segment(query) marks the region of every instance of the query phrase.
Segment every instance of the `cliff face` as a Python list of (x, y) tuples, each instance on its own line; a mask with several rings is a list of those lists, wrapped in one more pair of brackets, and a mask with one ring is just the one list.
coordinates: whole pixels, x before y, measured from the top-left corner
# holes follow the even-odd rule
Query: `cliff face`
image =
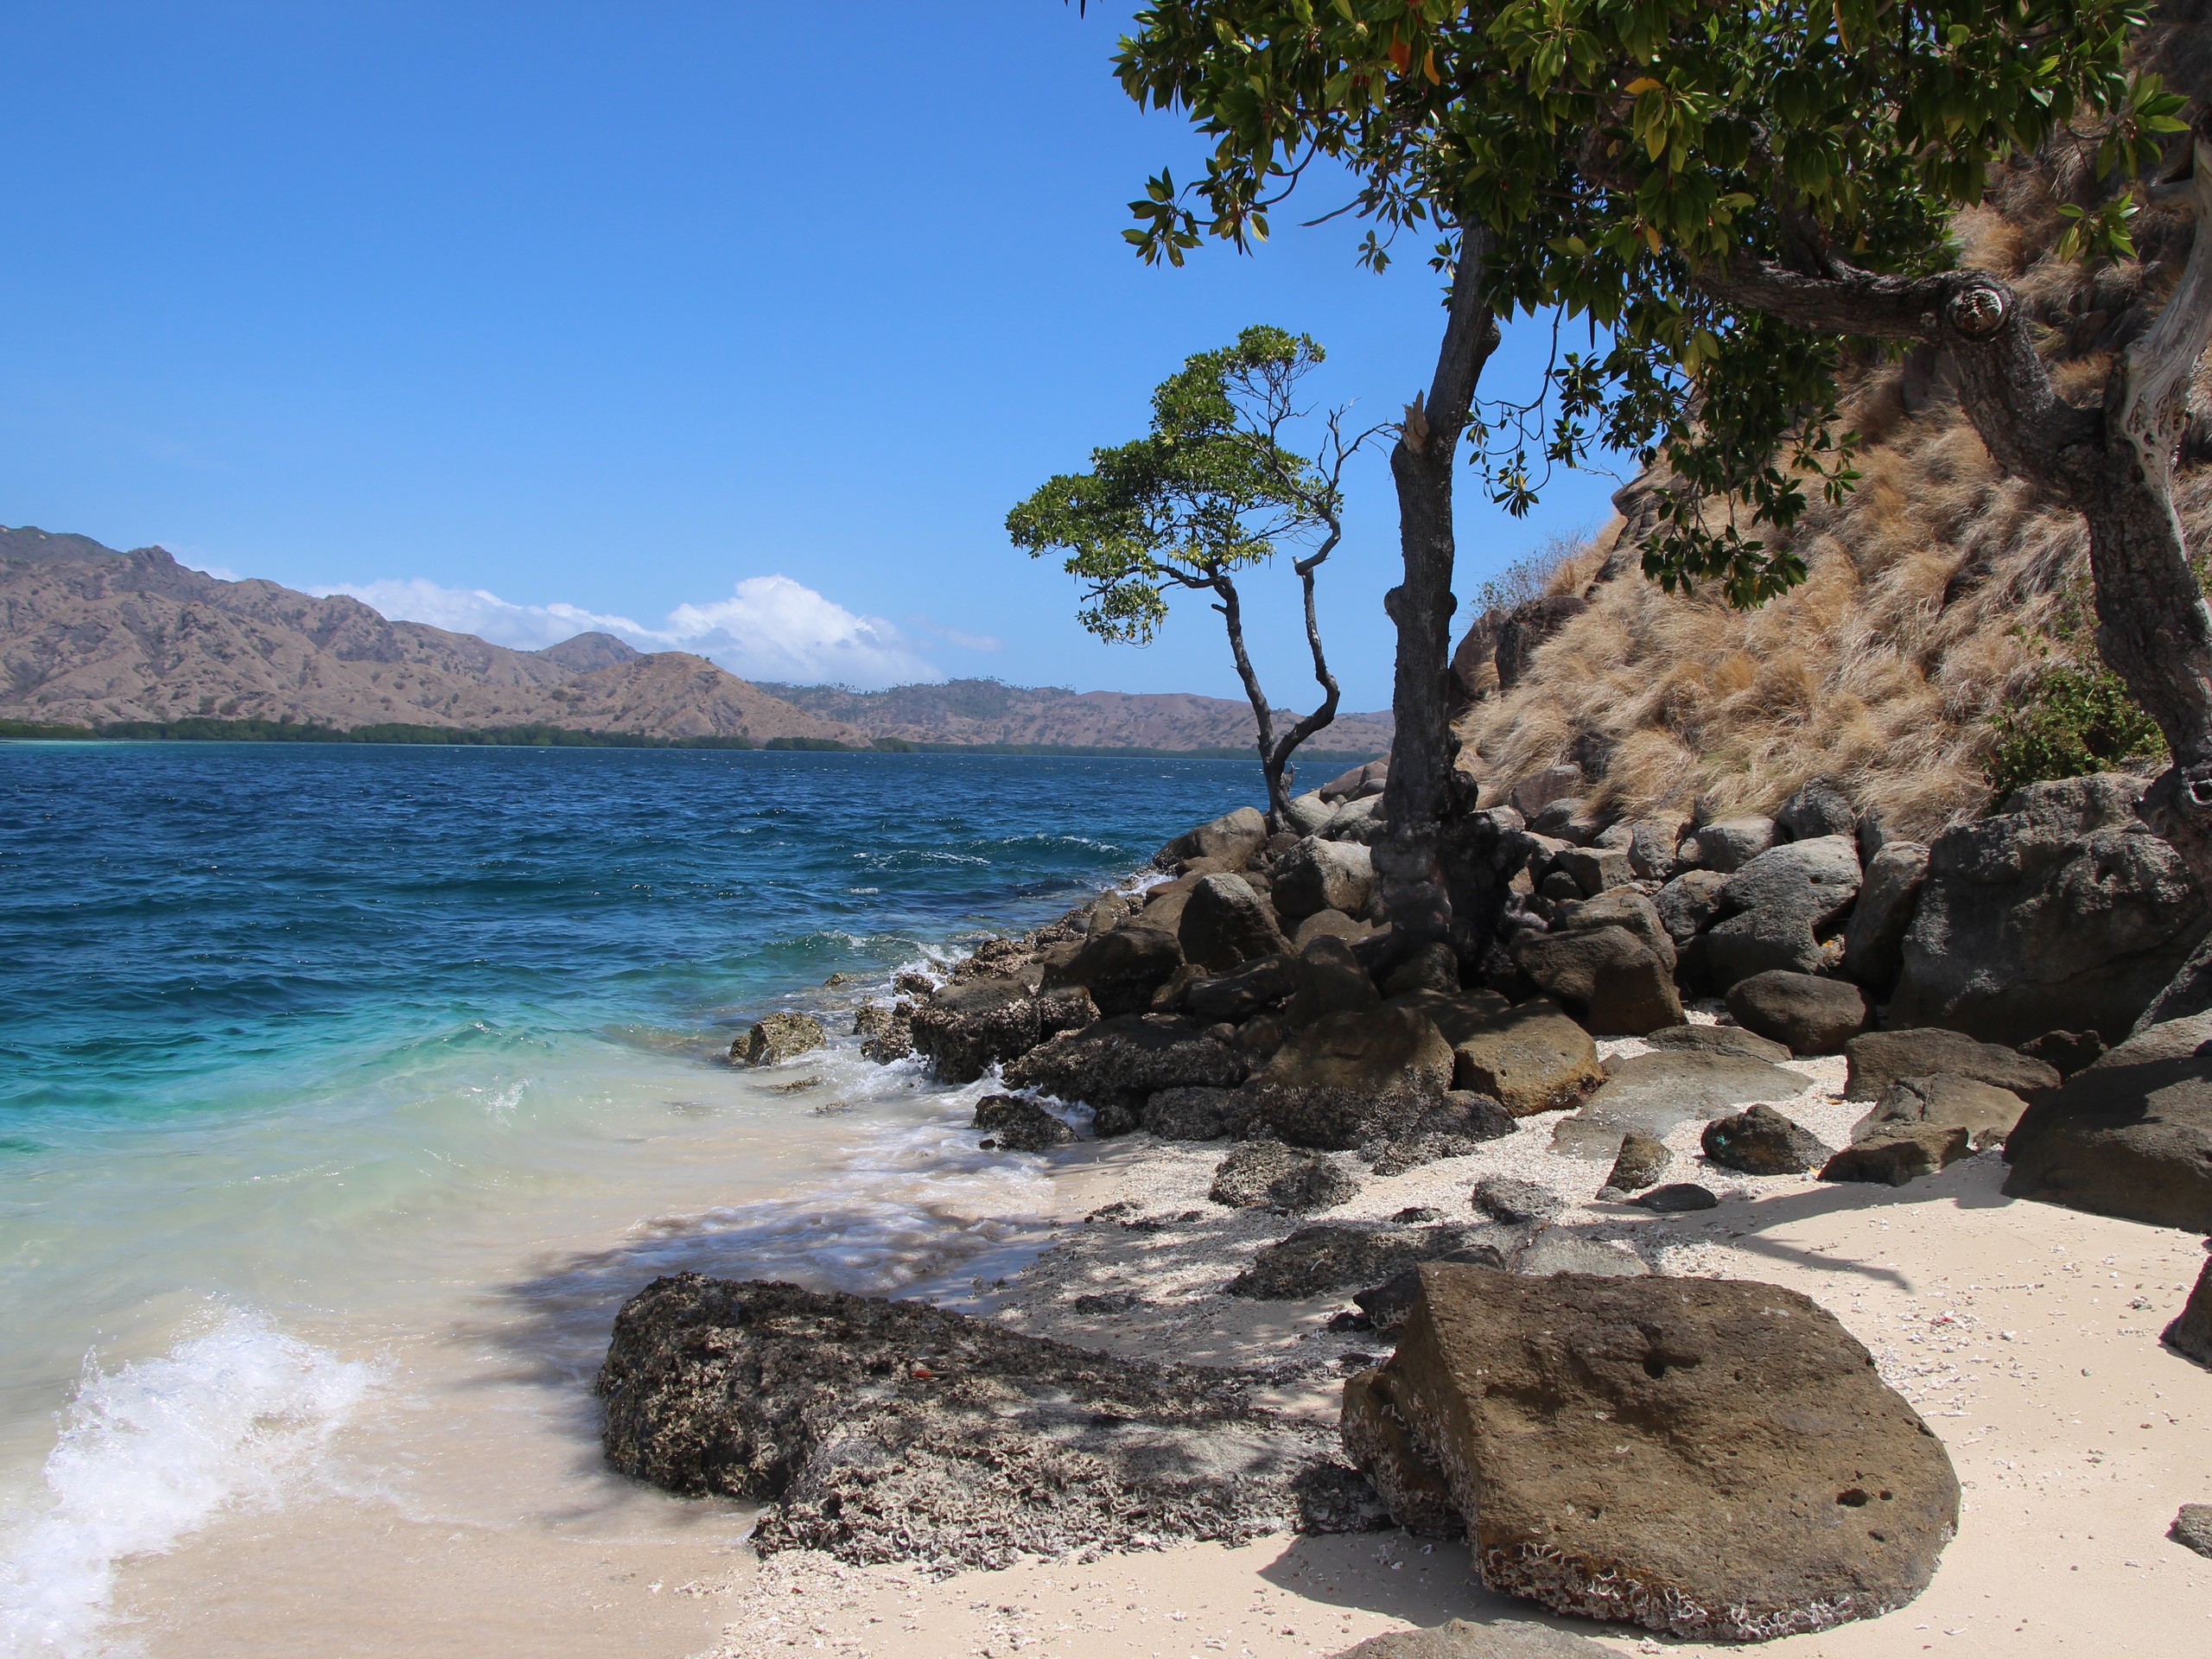
[[(1184, 694), (1077, 693), (1061, 688), (1023, 688), (972, 679), (863, 693), (835, 687), (769, 686), (779, 696), (821, 716), (847, 721), (872, 736), (932, 743), (1130, 747), (1166, 749), (1248, 748), (1255, 741), (1255, 721), (1245, 702)], [(1315, 750), (1382, 755), (1389, 750), (1392, 725), (1388, 714), (1343, 714), (1309, 742)], [(1277, 711), (1285, 724), (1297, 716)]]
[(866, 746), (866, 738), (846, 723), (800, 710), (690, 653), (640, 654), (607, 635), (583, 635), (543, 652), (519, 652), (421, 624), (392, 621), (350, 597), (315, 598), (265, 581), (226, 582), (181, 566), (160, 547), (118, 553), (87, 538), (24, 529), (0, 531), (0, 717), (60, 723), (175, 719), (189, 715), (290, 720), (345, 728), (389, 721), (463, 728), (543, 722), (573, 729), (677, 736), (798, 737)]

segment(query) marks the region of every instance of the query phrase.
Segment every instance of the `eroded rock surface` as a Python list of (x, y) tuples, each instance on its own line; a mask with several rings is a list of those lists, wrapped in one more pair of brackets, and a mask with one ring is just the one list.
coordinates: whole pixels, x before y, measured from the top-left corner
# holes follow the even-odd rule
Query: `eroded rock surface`
[(2056, 1067), (1999, 1045), (1984, 1043), (1959, 1032), (1930, 1027), (1869, 1033), (1853, 1039), (1844, 1047), (1847, 1061), (1845, 1099), (1877, 1101), (1896, 1083), (1908, 1077), (1948, 1075), (1975, 1080), (2024, 1096), (2057, 1085), (2061, 1078)]
[[(1716, 1280), (1522, 1275), (1439, 1262), (1421, 1269), (1421, 1293), (1392, 1360), (1346, 1390), (1345, 1443), (1386, 1495), (1442, 1488), (1465, 1523), (1484, 1584), (1576, 1616), (1626, 1622), (1694, 1639), (1758, 1640), (1820, 1629), (1902, 1606), (1924, 1588), (1956, 1524), (1960, 1489), (1942, 1445), (1905, 1402), (1881, 1382), (1868, 1351), (1810, 1298), (1770, 1284)], [(1425, 1467), (1386, 1467), (1393, 1449)]]
[(683, 1496), (719, 1495), (769, 1503), (752, 1541), (763, 1554), (804, 1547), (849, 1561), (1003, 1567), (1027, 1555), (1150, 1548), (1181, 1539), (1237, 1542), (1275, 1530), (1346, 1531), (1382, 1523), (1371, 1495), (1320, 1430), (1251, 1404), (1253, 1380), (1233, 1370), (1147, 1364), (1020, 1334), (928, 1305), (684, 1274), (655, 1281), (621, 1308), (596, 1388), (607, 1409), (602, 1445), (615, 1469)]
[(2153, 1225), (2212, 1232), (2212, 1054), (2168, 1054), (2158, 1026), (2131, 1039), (2030, 1106), (2005, 1141), (2005, 1156), (2011, 1168), (2003, 1190), (2010, 1197), (2035, 1198)]
[(1713, 1118), (1749, 1103), (1789, 1101), (1811, 1086), (1804, 1077), (1766, 1062), (1732, 1055), (1693, 1051), (1662, 1051), (1608, 1062), (1606, 1083), (1553, 1131), (1554, 1150), (1591, 1159), (1612, 1158), (1626, 1132), (1634, 1131), (1662, 1141), (1676, 1126), (1694, 1117)]
[(734, 1062), (753, 1067), (775, 1064), (827, 1046), (827, 1033), (818, 1020), (806, 1014), (780, 1011), (769, 1014), (750, 1027), (746, 1036), (732, 1043), (729, 1058)]

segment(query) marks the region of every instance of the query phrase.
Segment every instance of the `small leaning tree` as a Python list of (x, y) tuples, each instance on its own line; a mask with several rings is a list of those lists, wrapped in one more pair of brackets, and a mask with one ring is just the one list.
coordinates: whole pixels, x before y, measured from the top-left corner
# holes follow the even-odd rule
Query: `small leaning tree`
[[(1006, 524), (1012, 541), (1034, 556), (1061, 550), (1085, 598), (1077, 620), (1106, 641), (1148, 644), (1169, 615), (1171, 594), (1179, 589), (1208, 593), (1224, 620), (1234, 662), (1255, 717), (1273, 830), (1287, 824), (1294, 751), (1333, 721), (1340, 695), (1319, 630), (1314, 575), (1342, 539), (1342, 473), (1371, 432), (1347, 433), (1342, 407), (1320, 413), (1319, 444), (1312, 460), (1291, 450), (1284, 441), (1291, 429), (1318, 413), (1300, 403), (1300, 385), (1325, 356), (1313, 339), (1269, 327), (1249, 327), (1231, 346), (1193, 355), (1155, 391), (1151, 432), (1135, 442), (1093, 451), (1090, 471), (1053, 477), (1010, 512)], [(1284, 543), (1305, 548), (1292, 562), (1302, 585), (1306, 638), (1322, 698), (1316, 709), (1280, 732), (1247, 646), (1236, 572), (1268, 562)]]
[[(1348, 208), (1371, 223), (1361, 257), (1379, 266), (1399, 232), (1433, 232), (1450, 286), (1432, 386), (1409, 406), (1393, 452), (1407, 575), (1389, 600), (1400, 637), (1389, 847), (1376, 849), (1393, 918), (1417, 938), (1450, 924), (1450, 895), (1436, 862), (1450, 753), (1442, 686), (1452, 560), (1451, 471), (1465, 435), (1497, 500), (1524, 512), (1544, 463), (1573, 463), (1596, 441), (1665, 467), (1665, 519), (1644, 549), (1645, 572), (1671, 588), (1713, 580), (1734, 604), (1758, 604), (1805, 574), (1783, 538), (1812, 492), (1835, 497), (1852, 486), (1853, 435), (1839, 429), (1839, 378), (1850, 365), (1916, 343), (1949, 355), (1963, 409), (1997, 463), (2081, 512), (2088, 528), (2102, 656), (2164, 731), (2175, 760), (2146, 804), (2202, 888), (2212, 893), (2212, 620), (2190, 568), (2169, 488), (2190, 377), (2212, 330), (2212, 153), (2155, 70), (2169, 67), (2197, 96), (2208, 73), (2202, 0), (1156, 0), (1138, 13), (1116, 62), (1123, 88), (1145, 105), (1184, 111), (1213, 148), (1193, 188), (1154, 178), (1128, 233), (1145, 257), (1178, 262), (1207, 234), (1245, 247), (1309, 171), (1352, 181)], [(2044, 320), (1999, 271), (1962, 267), (1951, 216), (1986, 199), (1995, 172), (2020, 168), (2068, 226), (2062, 255), (2106, 262), (2137, 284), (2143, 324), (2115, 350), (2101, 390), (2062, 396), (2037, 348)], [(1501, 320), (1520, 312), (1589, 321), (1591, 350), (1558, 358), (1525, 402), (1484, 404), (1474, 393)]]

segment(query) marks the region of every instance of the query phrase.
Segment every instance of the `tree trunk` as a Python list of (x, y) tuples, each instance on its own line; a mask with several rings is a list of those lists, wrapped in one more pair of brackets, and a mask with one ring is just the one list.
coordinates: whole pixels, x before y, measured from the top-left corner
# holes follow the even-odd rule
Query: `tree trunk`
[(1235, 584), (1226, 575), (1216, 575), (1211, 584), (1220, 597), (1215, 607), (1224, 616), (1234, 660), (1255, 719), (1257, 750), (1262, 764), (1268, 803), (1265, 817), (1270, 834), (1281, 830), (1287, 823), (1288, 798), (1284, 776), (1287, 752), (1278, 752), (1272, 712), (1247, 651), (1241, 616), (1241, 603)]
[(1457, 451), (1482, 368), (1497, 342), (1499, 330), (1481, 294), (1491, 238), (1479, 226), (1463, 229), (1438, 364), (1426, 402), (1416, 397), (1389, 458), (1399, 503), (1404, 580), (1385, 596), (1385, 608), (1398, 630), (1393, 705), (1395, 733), (1384, 802), (1389, 834), (1373, 848), (1383, 902), (1405, 951), (1450, 938), (1452, 911), (1439, 863), (1439, 832), (1454, 751), (1448, 728), (1449, 628), (1456, 601), (1452, 591), (1455, 550), (1452, 493)]

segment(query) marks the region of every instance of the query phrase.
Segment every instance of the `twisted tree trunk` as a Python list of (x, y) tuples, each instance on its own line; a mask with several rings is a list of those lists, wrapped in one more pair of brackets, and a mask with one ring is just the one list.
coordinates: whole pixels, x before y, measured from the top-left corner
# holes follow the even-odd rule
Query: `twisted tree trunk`
[(1466, 425), (1480, 372), (1499, 339), (1498, 327), (1481, 294), (1491, 238), (1479, 226), (1463, 228), (1448, 305), (1446, 326), (1430, 390), (1410, 404), (1390, 461), (1399, 503), (1404, 580), (1385, 595), (1385, 608), (1398, 630), (1393, 703), (1395, 735), (1383, 802), (1389, 832), (1373, 849), (1383, 901), (1405, 951), (1451, 937), (1452, 906), (1440, 864), (1440, 825), (1445, 809), (1454, 749), (1448, 726), (1449, 626), (1457, 603), (1451, 589), (1455, 556), (1452, 494), (1458, 442)]

